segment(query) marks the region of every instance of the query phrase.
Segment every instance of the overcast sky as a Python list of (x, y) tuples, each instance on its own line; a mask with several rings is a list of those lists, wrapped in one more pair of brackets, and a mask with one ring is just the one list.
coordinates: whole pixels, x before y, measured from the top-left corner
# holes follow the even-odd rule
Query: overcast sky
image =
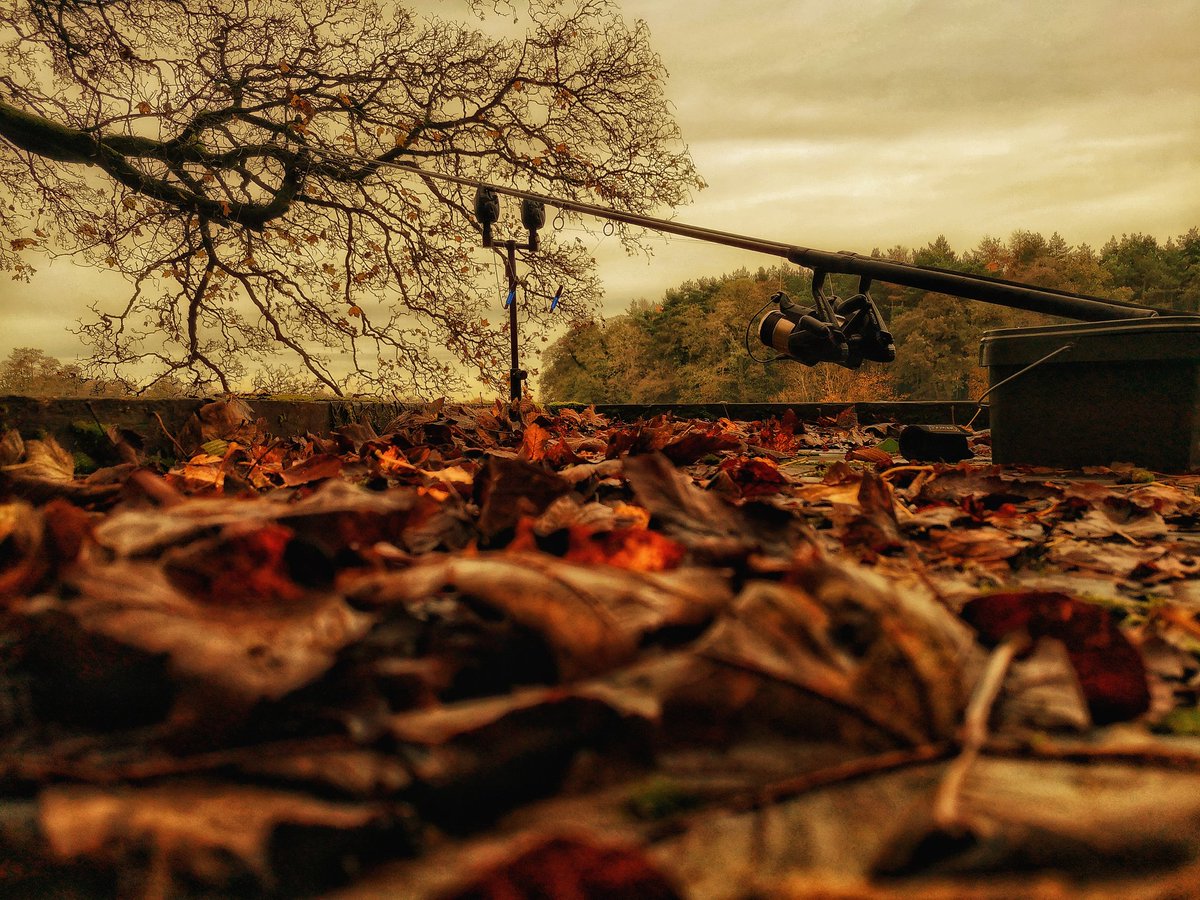
[[(675, 216), (685, 222), (828, 250), (921, 246), (944, 233), (958, 250), (972, 247), (984, 236), (1006, 237), (1017, 228), (1060, 233), (1070, 243), (1099, 245), (1116, 233), (1145, 232), (1164, 240), (1200, 223), (1200, 0), (873, 0), (623, 0), (627, 20), (645, 19), (671, 76), (667, 88), (699, 170), (711, 186)], [(1, 355), (29, 343), (67, 359), (80, 351), (65, 330), (97, 288), (96, 275), (59, 263), (25, 286), (0, 283)], [(627, 258), (614, 240), (596, 240), (609, 312), (620, 312), (634, 297), (656, 298), (683, 279), (772, 263), (773, 259), (686, 240), (654, 241), (655, 259)]]
[[(964, 0), (741, 0), (737, 3), (676, 0), (623, 0), (628, 18), (645, 18), (671, 76), (668, 86), (684, 134), (708, 188), (675, 217), (683, 221), (821, 249), (860, 251), (922, 245), (944, 233), (956, 249), (972, 248), (983, 236), (1007, 237), (1015, 228), (1060, 233), (1069, 243), (1099, 246), (1115, 233), (1145, 232), (1164, 240), (1200, 224), (1200, 2), (1196, 0)], [(771, 258), (676, 240), (660, 248), (650, 265), (601, 252), (611, 310), (637, 296), (658, 297), (663, 289), (688, 277), (772, 263)]]

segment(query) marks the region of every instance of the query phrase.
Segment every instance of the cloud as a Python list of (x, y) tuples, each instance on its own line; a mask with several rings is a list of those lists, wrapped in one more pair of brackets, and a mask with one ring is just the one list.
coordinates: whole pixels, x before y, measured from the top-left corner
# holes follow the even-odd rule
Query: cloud
[[(1057, 3), (930, 0), (887, 0), (842, 4), (819, 0), (745, 0), (737, 4), (675, 0), (624, 0), (627, 18), (644, 18), (672, 76), (666, 88), (700, 170), (711, 186), (676, 217), (692, 223), (830, 250), (921, 245), (944, 233), (959, 250), (1018, 229), (1058, 231), (1070, 242), (1099, 245), (1111, 235), (1139, 230), (1166, 239), (1200, 223), (1200, 69), (1195, 60), (1200, 27), (1194, 0), (1063, 0)], [(721, 266), (772, 264), (772, 259), (713, 248), (707, 255), (675, 243), (659, 251), (651, 267), (600, 255), (611, 308), (623, 308), (635, 281), (651, 297), (682, 278), (721, 273)]]

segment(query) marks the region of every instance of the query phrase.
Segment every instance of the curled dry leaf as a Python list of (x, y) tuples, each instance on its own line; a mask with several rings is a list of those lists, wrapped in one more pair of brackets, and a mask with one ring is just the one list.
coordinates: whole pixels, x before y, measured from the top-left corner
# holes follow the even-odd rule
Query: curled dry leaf
[[(112, 564), (80, 566), (71, 573), (70, 584), (76, 595), (66, 602), (44, 598), (29, 603), (21, 612), (31, 618), (54, 615), (62, 640), (86, 655), (89, 635), (167, 659), (169, 674), (179, 683), (191, 713), (232, 718), (258, 700), (277, 699), (327, 672), (340, 649), (361, 638), (370, 627), (372, 616), (352, 609), (338, 596), (307, 595), (283, 604), (267, 602), (250, 606), (215, 605), (190, 597), (169, 582), (161, 566), (123, 561)], [(113, 696), (111, 702), (118, 705), (122, 698)]]
[(895, 461), (892, 455), (880, 449), (872, 447), (858, 447), (847, 452), (845, 459), (863, 461), (872, 464), (876, 469), (883, 470), (892, 467)]
[(193, 597), (208, 603), (249, 606), (265, 606), (276, 602), (298, 600), (305, 591), (289, 577), (285, 555), (295, 533), (279, 524), (250, 522), (229, 524), (216, 536), (167, 550), (160, 561), (171, 582)]
[(897, 548), (904, 544), (896, 512), (896, 502), (890, 486), (873, 471), (868, 471), (863, 474), (857, 494), (858, 512), (850, 515), (841, 528), (842, 539), (844, 544), (863, 548), (874, 554)]
[(486, 604), (541, 634), (554, 652), (562, 679), (569, 680), (606, 671), (632, 659), (647, 635), (670, 626), (701, 626), (730, 600), (729, 586), (709, 569), (687, 568), (664, 572), (637, 572), (612, 567), (579, 564), (533, 553), (492, 553), (469, 557), (449, 557), (422, 562), (405, 571), (368, 577), (355, 586), (353, 598), (358, 604), (370, 606), (417, 601), (449, 589)]
[(694, 485), (691, 478), (677, 469), (666, 457), (658, 453), (626, 458), (623, 470), (638, 503), (649, 511), (667, 533), (688, 546), (710, 552), (715, 556), (748, 551), (753, 545), (738, 511), (713, 493), (702, 491)]
[(313, 455), (294, 465), (282, 471), (281, 475), (283, 483), (288, 486), (297, 486), (320, 481), (337, 476), (342, 470), (344, 463), (342, 457), (332, 454), (322, 453)]
[(486, 536), (491, 536), (515, 525), (522, 516), (537, 516), (555, 499), (571, 490), (571, 484), (560, 476), (530, 462), (491, 455), (488, 459), (480, 478), (481, 486), (479, 493), (480, 514), (478, 523), (480, 531)]
[(87, 513), (62, 499), (56, 499), (39, 509), (23, 501), (0, 504), (0, 597), (19, 596), (32, 590), (50, 574), (76, 561), (91, 533), (91, 523)]
[(290, 496), (272, 495), (259, 500), (244, 500), (229, 498), (196, 498), (174, 503), (169, 509), (124, 508), (107, 517), (95, 530), (97, 542), (121, 557), (144, 556), (192, 539), (204, 532), (229, 525), (279, 520), (318, 545), (340, 548), (358, 532), (365, 539), (381, 532), (400, 532), (407, 520), (407, 515), (417, 504), (418, 493), (411, 489), (396, 489), (383, 492), (371, 491), (333, 478), (324, 483), (309, 496), (294, 502)]
[[(814, 717), (810, 727), (831, 721), (846, 735), (885, 737), (905, 743), (919, 743), (952, 737), (965, 701), (964, 670), (973, 647), (969, 631), (931, 598), (895, 586), (856, 566), (812, 554), (797, 562), (788, 584), (751, 582), (696, 648), (702, 656), (796, 689), (825, 706), (823, 718)], [(792, 727), (804, 732), (806, 723), (796, 721)]]
[(74, 457), (51, 437), (23, 442), (6, 437), (3, 456), (9, 456), (20, 447), (22, 461), (0, 467), (0, 488), (34, 502), (47, 502), (59, 497), (82, 503), (108, 503), (119, 494), (121, 487), (116, 483), (92, 483), (74, 478)]
[(48, 561), (42, 555), (44, 532), (42, 517), (28, 504), (22, 501), (0, 504), (0, 550), (3, 554), (3, 561), (0, 565), (0, 597), (20, 596), (35, 586), (43, 577), (49, 569)]
[(192, 415), (178, 434), (179, 443), (189, 452), (193, 453), (208, 441), (221, 440), (247, 445), (256, 444), (263, 434), (251, 407), (245, 402), (239, 399), (228, 397), (204, 403)]
[(748, 498), (773, 495), (778, 493), (791, 482), (790, 478), (782, 472), (774, 461), (761, 457), (731, 457), (720, 462), (719, 471), (732, 483), (739, 497)]

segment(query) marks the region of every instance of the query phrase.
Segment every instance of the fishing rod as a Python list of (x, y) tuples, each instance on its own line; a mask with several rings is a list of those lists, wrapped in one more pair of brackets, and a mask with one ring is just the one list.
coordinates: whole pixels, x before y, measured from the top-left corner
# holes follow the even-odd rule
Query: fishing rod
[[(613, 222), (779, 257), (812, 270), (813, 307), (803, 308), (781, 291), (771, 299), (779, 307), (762, 317), (758, 338), (784, 356), (811, 366), (825, 361), (856, 369), (864, 359), (890, 363), (896, 356), (890, 332), (869, 292), (873, 280), (1002, 306), (1083, 321), (1106, 321), (1177, 315), (1171, 310), (1079, 293), (1035, 286), (1020, 282), (843, 251), (831, 252), (703, 227), (424, 169), (415, 165), (388, 161), (369, 164), (408, 171), (418, 176), (476, 188), (475, 212), (483, 230), (485, 246), (491, 246), (491, 227), (499, 216), (499, 194), (522, 200), (522, 217), (530, 234), (529, 248), (537, 249), (537, 228), (544, 219), (544, 205)], [(844, 300), (825, 291), (829, 274), (858, 276), (858, 292)]]

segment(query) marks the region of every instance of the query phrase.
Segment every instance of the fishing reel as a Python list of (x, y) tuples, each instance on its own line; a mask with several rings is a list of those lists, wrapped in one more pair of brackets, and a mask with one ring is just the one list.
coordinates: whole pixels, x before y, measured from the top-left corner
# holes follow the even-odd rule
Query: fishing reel
[(764, 317), (759, 326), (759, 339), (783, 356), (810, 366), (829, 361), (853, 370), (865, 360), (888, 363), (895, 360), (895, 348), (892, 336), (869, 293), (870, 279), (860, 279), (858, 293), (844, 300), (824, 292), (825, 272), (815, 272), (812, 284), (813, 307), (804, 309), (781, 290), (770, 299), (779, 306)]

